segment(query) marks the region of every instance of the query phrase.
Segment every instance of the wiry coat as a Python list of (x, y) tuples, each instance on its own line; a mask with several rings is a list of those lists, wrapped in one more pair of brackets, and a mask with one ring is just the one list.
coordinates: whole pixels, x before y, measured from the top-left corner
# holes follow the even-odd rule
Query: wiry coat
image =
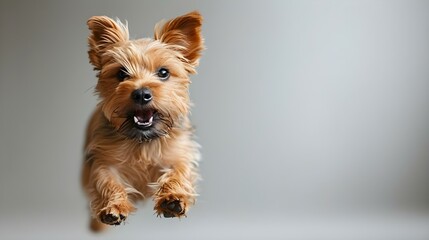
[[(155, 210), (158, 215), (163, 214), (167, 217), (179, 217), (185, 215), (190, 205), (194, 203), (196, 194), (195, 185), (198, 176), (196, 167), (199, 158), (198, 145), (192, 138), (192, 128), (189, 118), (190, 102), (188, 89), (190, 84), (189, 75), (195, 73), (203, 46), (203, 40), (201, 36), (201, 15), (195, 11), (156, 26), (154, 39), (129, 40), (127, 25), (114, 21), (107, 17), (93, 17), (87, 22), (91, 33), (89, 40), (89, 55), (90, 61), (98, 72), (98, 82), (96, 88), (100, 101), (88, 125), (82, 178), (84, 188), (88, 194), (93, 219), (90, 226), (96, 231), (103, 227), (102, 223), (114, 225), (120, 224), (134, 208), (133, 202), (153, 196), (155, 203)], [(141, 131), (135, 127), (128, 117), (136, 111), (147, 111), (148, 108), (154, 115), (154, 125), (148, 130)], [(146, 106), (136, 105), (130, 97), (133, 91), (142, 87), (151, 89), (153, 100)], [(171, 77), (166, 81), (161, 81), (154, 73), (161, 67), (168, 69)], [(122, 69), (126, 69), (128, 77), (125, 81), (118, 81), (117, 76)]]

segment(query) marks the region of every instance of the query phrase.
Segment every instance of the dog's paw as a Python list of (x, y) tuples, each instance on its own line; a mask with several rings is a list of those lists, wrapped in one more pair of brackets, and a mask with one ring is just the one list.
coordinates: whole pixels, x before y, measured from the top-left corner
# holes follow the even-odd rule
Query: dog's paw
[(122, 206), (118, 205), (114, 205), (114, 206), (108, 208), (102, 211), (99, 215), (99, 219), (102, 223), (110, 225), (119, 225), (126, 220), (127, 217), (131, 209), (131, 207), (126, 205)]
[(155, 205), (154, 209), (157, 215), (160, 216), (162, 215), (167, 218), (177, 217), (179, 218), (185, 216), (189, 209), (191, 205), (195, 204), (195, 198), (196, 194), (192, 184), (185, 179), (179, 179), (176, 177), (168, 176), (164, 177), (159, 185), (159, 189), (154, 193), (154, 199)]
[(166, 218), (169, 218), (187, 216), (185, 215), (187, 208), (185, 202), (178, 199), (164, 199), (157, 202), (159, 203), (155, 205), (155, 210), (158, 216), (162, 215)]
[(161, 203), (161, 207), (163, 212), (163, 216), (167, 218), (178, 217), (184, 215), (184, 211), (185, 207), (181, 205), (183, 205), (183, 203), (179, 200), (175, 200), (171, 201), (165, 200)]
[(127, 217), (121, 214), (117, 215), (112, 213), (105, 213), (100, 215), (100, 221), (105, 224), (112, 225), (119, 225), (124, 221), (125, 221), (126, 218)]

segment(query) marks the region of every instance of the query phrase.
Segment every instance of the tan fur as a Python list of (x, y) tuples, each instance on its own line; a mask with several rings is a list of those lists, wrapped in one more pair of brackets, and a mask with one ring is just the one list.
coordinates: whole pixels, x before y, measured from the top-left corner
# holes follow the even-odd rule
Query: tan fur
[[(92, 216), (91, 227), (94, 231), (104, 229), (102, 222), (113, 225), (119, 224), (135, 209), (134, 205), (136, 201), (152, 197), (155, 202), (154, 210), (159, 215), (180, 217), (185, 215), (190, 205), (194, 204), (196, 195), (195, 184), (198, 177), (196, 166), (199, 157), (198, 146), (192, 139), (192, 130), (189, 118), (190, 102), (188, 90), (190, 82), (188, 75), (194, 73), (204, 46), (201, 31), (202, 16), (197, 12), (192, 12), (156, 26), (155, 39), (129, 40), (127, 26), (104, 16), (100, 17), (93, 17), (88, 20), (88, 26), (91, 31), (89, 38), (89, 58), (99, 78), (96, 88), (100, 101), (88, 125), (85, 147), (85, 160), (83, 165), (82, 178), (83, 186), (89, 197)], [(136, 107), (130, 96), (133, 91), (142, 87), (150, 88), (154, 97), (149, 106), (155, 109), (166, 120), (166, 124), (157, 124), (153, 127), (160, 133), (158, 137), (148, 139), (134, 138), (122, 133), (122, 128), (127, 122), (126, 115)], [(154, 73), (161, 67), (167, 67), (171, 74), (169, 80), (161, 81)], [(116, 78), (121, 67), (125, 68), (130, 76), (122, 82)], [(170, 211), (165, 205), (174, 201), (181, 206), (181, 212)]]

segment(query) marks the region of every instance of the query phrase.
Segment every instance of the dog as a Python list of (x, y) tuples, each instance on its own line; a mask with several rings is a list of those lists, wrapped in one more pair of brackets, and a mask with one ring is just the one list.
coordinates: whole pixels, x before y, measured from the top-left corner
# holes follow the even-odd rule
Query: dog
[(185, 216), (189, 209), (196, 201), (196, 182), (198, 178), (199, 145), (193, 140), (193, 130), (189, 117), (191, 104), (189, 95), (190, 75), (195, 74), (204, 46), (204, 40), (201, 33), (202, 17), (199, 12), (194, 11), (170, 20), (156, 24), (153, 38), (130, 40), (127, 23), (122, 23), (105, 16), (95, 16), (90, 18), (87, 23), (90, 33), (88, 40), (89, 46), (89, 59), (97, 74), (98, 80), (95, 91), (99, 98), (99, 102), (88, 124), (84, 150), (85, 154), (82, 172), (82, 184), (90, 202), (91, 218), (90, 228), (95, 231), (103, 229), (109, 225), (120, 225), (136, 209), (134, 205), (137, 201), (152, 197), (154, 201), (154, 210), (157, 215), (168, 218)]

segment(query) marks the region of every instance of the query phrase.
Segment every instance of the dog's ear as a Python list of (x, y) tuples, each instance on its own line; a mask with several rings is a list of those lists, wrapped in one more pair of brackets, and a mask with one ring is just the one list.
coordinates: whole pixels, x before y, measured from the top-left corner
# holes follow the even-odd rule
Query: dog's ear
[(101, 57), (106, 51), (117, 43), (124, 42), (129, 39), (129, 35), (127, 25), (120, 22), (119, 20), (116, 22), (110, 18), (105, 16), (94, 16), (89, 19), (87, 23), (88, 27), (91, 31), (90, 35), (88, 39), (89, 47), (89, 51), (88, 51), (90, 62), (94, 65), (95, 69), (100, 70), (103, 63), (101, 61)]
[(203, 19), (199, 12), (195, 11), (189, 13), (170, 20), (166, 22), (161, 22), (156, 24), (154, 32), (154, 39), (162, 42), (168, 44), (178, 46), (178, 50), (188, 62), (193, 66), (197, 66), (201, 55), (201, 52), (204, 48), (204, 41), (201, 34), (201, 27)]

